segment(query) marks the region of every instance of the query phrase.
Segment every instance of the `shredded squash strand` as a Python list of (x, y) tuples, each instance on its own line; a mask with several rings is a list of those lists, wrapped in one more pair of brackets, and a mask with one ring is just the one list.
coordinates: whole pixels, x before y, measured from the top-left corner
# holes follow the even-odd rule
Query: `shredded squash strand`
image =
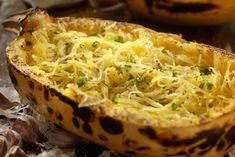
[(89, 35), (83, 32), (71, 31), (53, 26), (54, 31), (47, 28), (42, 28), (33, 32), (31, 36), (32, 47), (27, 54), (27, 63), (32, 70), (45, 76), (57, 90), (74, 99), (78, 99), (84, 105), (90, 101), (88, 100), (107, 99), (111, 100), (114, 104), (122, 106), (126, 108), (134, 108), (139, 110), (144, 113), (150, 114), (161, 122), (168, 124), (169, 122), (173, 125), (180, 123), (189, 124), (197, 124), (203, 119), (216, 117), (235, 104), (235, 100), (226, 96), (223, 92), (226, 88), (234, 85), (235, 79), (230, 76), (235, 74), (230, 71), (229, 65), (224, 77), (216, 68), (203, 66), (203, 58), (199, 54), (197, 61), (189, 55), (175, 53), (162, 47), (155, 46), (149, 34), (142, 29), (136, 29), (132, 31), (138, 35), (135, 38), (129, 34), (121, 31), (115, 32), (110, 31), (112, 26), (107, 27), (105, 32), (94, 35)]

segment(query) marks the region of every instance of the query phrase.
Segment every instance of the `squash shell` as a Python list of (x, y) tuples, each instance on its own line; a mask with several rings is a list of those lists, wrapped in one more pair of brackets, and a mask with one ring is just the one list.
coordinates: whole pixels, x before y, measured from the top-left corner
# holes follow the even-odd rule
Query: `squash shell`
[[(19, 94), (24, 98), (41, 114), (47, 119), (69, 131), (96, 143), (129, 156), (148, 157), (183, 156), (200, 157), (198, 156), (211, 157), (221, 156), (226, 152), (232, 148), (235, 142), (235, 110), (232, 111), (210, 121), (204, 122), (197, 125), (181, 127), (159, 127), (157, 123), (154, 119), (147, 119), (139, 114), (130, 113), (124, 108), (118, 107), (118, 108), (104, 102), (94, 102), (90, 105), (85, 107), (79, 107), (79, 103), (64, 95), (45, 82), (37, 75), (28, 70), (18, 57), (17, 52), (17, 39), (7, 47), (6, 52), (8, 64), (9, 74), (14, 85)], [(22, 27), (21, 34), (32, 31), (48, 22), (55, 22), (67, 24), (69, 28), (86, 28), (90, 26), (99, 28), (113, 23), (113, 21), (87, 18), (74, 18), (70, 17), (58, 18), (54, 18), (49, 16), (44, 12), (37, 10), (28, 14), (21, 23)], [(183, 43), (187, 43), (180, 36), (166, 33), (159, 33), (141, 26), (133, 24), (117, 22), (115, 27), (122, 29), (127, 32), (135, 28), (143, 28), (150, 32), (154, 38), (159, 39), (159, 43), (173, 49), (182, 49), (189, 51), (187, 47), (183, 47)], [(204, 57), (208, 57), (208, 62), (212, 62), (213, 55), (217, 55), (221, 61), (221, 65), (226, 64), (227, 61), (235, 58), (234, 54), (206, 45), (200, 44), (196, 44), (195, 51), (203, 51)], [(225, 66), (221, 66), (222, 71)]]
[(128, 6), (133, 14), (145, 18), (150, 19), (154, 21), (159, 21), (172, 24), (178, 25), (197, 26), (216, 25), (224, 23), (229, 21), (235, 18), (235, 0), (209, 0), (211, 1), (205, 0), (126, 0)]

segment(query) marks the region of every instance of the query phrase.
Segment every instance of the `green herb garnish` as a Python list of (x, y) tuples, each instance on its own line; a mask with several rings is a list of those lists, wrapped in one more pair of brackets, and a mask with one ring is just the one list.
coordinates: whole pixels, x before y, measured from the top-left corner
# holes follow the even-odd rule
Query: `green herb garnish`
[(137, 85), (143, 81), (142, 77), (139, 75), (135, 76), (131, 75), (130, 74), (128, 80), (130, 80), (135, 84)]
[(199, 86), (199, 88), (203, 89), (204, 88), (204, 84), (206, 83), (202, 82)]
[(79, 48), (84, 48), (86, 46), (83, 44), (78, 45), (81, 47)]
[(139, 75), (136, 76), (132, 79), (135, 85), (139, 85), (143, 80), (141, 76)]
[(127, 64), (123, 65), (127, 68), (131, 68), (131, 65)]
[(166, 49), (163, 49), (161, 52), (166, 55), (169, 55)]
[(172, 103), (171, 106), (171, 107), (174, 112), (177, 108), (178, 107), (176, 103)]
[(106, 31), (104, 27), (102, 27), (100, 31), (102, 33), (104, 33)]
[(78, 87), (81, 87), (87, 83), (88, 79), (86, 76), (82, 76), (78, 78), (77, 83)]
[(118, 42), (123, 43), (125, 42), (123, 37), (121, 36), (116, 36), (114, 39), (114, 41)]
[(172, 73), (173, 77), (176, 77), (177, 76), (177, 72), (173, 71)]
[(131, 63), (136, 63), (136, 60), (135, 59), (132, 55), (128, 57), (125, 61)]
[(211, 90), (212, 89), (214, 85), (212, 83), (208, 82), (206, 84), (208, 89)]
[(134, 76), (130, 74), (128, 80), (130, 80), (134, 79)]
[(121, 95), (119, 94), (115, 94), (117, 95), (114, 95), (112, 100), (113, 100), (115, 103), (116, 99), (121, 98)]
[(200, 71), (201, 75), (209, 75), (213, 73), (213, 70), (211, 68), (201, 67), (203, 66), (198, 66), (198, 67)]
[(105, 34), (104, 38), (105, 36), (105, 39), (109, 40), (114, 41), (115, 38), (113, 34)]
[(59, 31), (54, 31), (53, 33), (56, 35), (60, 33)]
[(100, 42), (96, 41), (92, 43), (92, 47), (96, 48), (99, 44), (99, 43)]
[(105, 36), (105, 39), (118, 42), (121, 43), (125, 43), (125, 41), (123, 37), (119, 35), (109, 34), (105, 34), (104, 38)]

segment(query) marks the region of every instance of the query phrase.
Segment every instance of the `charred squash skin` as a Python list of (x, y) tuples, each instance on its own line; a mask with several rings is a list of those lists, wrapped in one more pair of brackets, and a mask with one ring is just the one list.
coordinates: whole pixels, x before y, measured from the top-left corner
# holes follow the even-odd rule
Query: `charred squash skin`
[(172, 24), (179, 25), (199, 26), (210, 25), (215, 25), (219, 24), (224, 23), (234, 18), (235, 18), (235, 2), (232, 0), (223, 0), (225, 1), (214, 0), (210, 1), (200, 0), (189, 1), (185, 0), (126, 0), (129, 7), (134, 14), (157, 21), (160, 21)]
[[(9, 74), (16, 89), (22, 97), (26, 98), (32, 106), (34, 106), (39, 113), (43, 115), (52, 122), (76, 134), (94, 142), (129, 156), (146, 157), (188, 156), (197, 157), (201, 156), (208, 157), (221, 156), (235, 145), (235, 109), (213, 120), (188, 127), (172, 127), (168, 128), (158, 127), (158, 125), (149, 119), (145, 119), (140, 115), (128, 114), (124, 108), (113, 108), (104, 102), (93, 106), (79, 107), (79, 103), (64, 95), (46, 83), (42, 81), (38, 75), (33, 73), (27, 69), (19, 59), (17, 53), (17, 39), (7, 47), (7, 54)], [(97, 27), (108, 25), (114, 23), (110, 21), (85, 18), (80, 19), (72, 18), (53, 18), (48, 16), (45, 12), (36, 11), (28, 15), (23, 22), (23, 30), (21, 34), (32, 31), (44, 23), (49, 22), (61, 22), (66, 23), (71, 27), (78, 27), (79, 24), (85, 27), (93, 23)], [(221, 62), (226, 63), (226, 61), (235, 58), (233, 54), (224, 51), (207, 45), (197, 44), (198, 51), (204, 50), (206, 56), (212, 53), (221, 57)], [(163, 37), (172, 40), (162, 42), (166, 45), (171, 45), (176, 48), (181, 48), (174, 42), (182, 43), (186, 42), (180, 36), (155, 32), (146, 28), (145, 29), (154, 35)], [(135, 28), (144, 27), (138, 25), (123, 23), (117, 23), (116, 26), (126, 30)]]
[[(217, 6), (212, 3), (208, 3), (194, 2), (190, 3), (178, 2), (171, 2), (173, 3), (169, 5), (169, 3), (168, 1), (160, 0), (156, 1), (152, 0), (146, 0), (145, 2), (148, 7), (151, 8), (154, 6), (158, 7), (160, 9), (164, 9), (170, 12), (175, 13), (187, 13), (189, 12), (194, 13), (208, 11), (214, 9), (216, 9)], [(152, 12), (154, 15), (153, 11), (154, 10), (149, 11)]]

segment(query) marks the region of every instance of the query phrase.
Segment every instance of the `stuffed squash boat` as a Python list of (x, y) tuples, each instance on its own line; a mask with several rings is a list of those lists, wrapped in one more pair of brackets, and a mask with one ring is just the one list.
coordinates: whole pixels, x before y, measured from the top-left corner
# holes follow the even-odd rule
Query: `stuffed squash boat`
[(104, 146), (130, 156), (148, 157), (179, 156), (221, 156), (233, 147), (235, 140), (235, 70), (234, 54), (206, 45), (185, 41), (180, 36), (157, 32), (138, 25), (88, 18), (54, 18), (41, 11), (33, 11), (21, 22), (22, 30), (19, 37), (6, 48), (9, 67), (9, 73), (13, 83), (19, 94), (28, 99), (31, 104), (43, 115), (49, 120), (78, 135)]

